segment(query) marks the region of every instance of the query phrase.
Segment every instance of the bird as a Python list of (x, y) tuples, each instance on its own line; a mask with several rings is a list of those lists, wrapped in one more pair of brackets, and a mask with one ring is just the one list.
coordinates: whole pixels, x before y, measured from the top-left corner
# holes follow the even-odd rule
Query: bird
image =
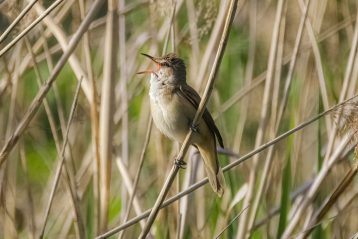
[[(203, 160), (208, 178), (213, 191), (220, 197), (223, 195), (225, 182), (222, 170), (219, 163), (217, 153), (216, 140), (222, 148), (224, 148), (223, 139), (209, 111), (205, 108), (203, 115), (196, 125), (193, 125), (193, 120), (200, 103), (201, 99), (200, 95), (190, 86), (186, 83), (186, 67), (184, 61), (174, 53), (170, 53), (160, 57), (154, 57), (144, 53), (140, 53), (147, 57), (156, 64), (156, 69), (143, 71), (136, 73), (139, 74), (150, 73), (150, 82), (149, 93), (151, 113), (154, 124), (165, 136), (182, 144), (191, 128), (193, 132), (190, 144), (197, 148)], [(182, 166), (186, 163), (183, 161), (176, 161), (177, 166)]]

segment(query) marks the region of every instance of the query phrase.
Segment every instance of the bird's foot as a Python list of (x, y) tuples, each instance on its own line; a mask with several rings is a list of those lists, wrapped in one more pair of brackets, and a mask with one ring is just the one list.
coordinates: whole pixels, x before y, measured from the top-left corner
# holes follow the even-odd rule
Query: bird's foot
[(190, 124), (190, 128), (193, 132), (198, 133), (199, 129), (199, 125), (197, 124)]
[(187, 164), (183, 159), (179, 159), (175, 158), (174, 163), (176, 166), (182, 169), (185, 169)]

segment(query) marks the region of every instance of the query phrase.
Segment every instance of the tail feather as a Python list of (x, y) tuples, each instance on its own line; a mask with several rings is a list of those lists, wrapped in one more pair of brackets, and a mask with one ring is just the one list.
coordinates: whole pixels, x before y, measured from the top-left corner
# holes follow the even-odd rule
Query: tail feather
[(225, 181), (222, 170), (220, 167), (217, 157), (216, 149), (211, 149), (203, 147), (198, 146), (199, 151), (203, 159), (206, 171), (209, 181), (210, 184), (213, 190), (213, 191), (217, 193), (219, 197), (222, 197), (224, 190)]

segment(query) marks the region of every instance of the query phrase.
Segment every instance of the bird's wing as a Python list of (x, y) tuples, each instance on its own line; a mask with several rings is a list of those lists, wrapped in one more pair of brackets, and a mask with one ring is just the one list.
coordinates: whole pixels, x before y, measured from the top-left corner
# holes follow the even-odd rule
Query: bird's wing
[[(182, 84), (177, 88), (177, 93), (182, 97), (189, 101), (197, 111), (198, 108), (201, 100), (201, 98), (195, 90), (188, 85), (186, 84)], [(205, 107), (205, 110), (203, 114), (203, 118), (206, 124), (207, 124), (209, 128), (214, 134), (218, 140), (220, 146), (224, 148), (224, 146), (222, 138), (220, 133), (211, 115), (207, 109)]]

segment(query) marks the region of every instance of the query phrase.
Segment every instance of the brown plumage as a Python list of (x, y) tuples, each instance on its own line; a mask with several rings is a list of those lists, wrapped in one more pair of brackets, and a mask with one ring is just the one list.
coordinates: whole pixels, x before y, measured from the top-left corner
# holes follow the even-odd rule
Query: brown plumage
[[(173, 53), (169, 53), (163, 57), (153, 57), (143, 53), (157, 64), (157, 71), (151, 71), (150, 88), (149, 92), (151, 109), (153, 120), (157, 128), (164, 134), (171, 139), (182, 143), (188, 133), (197, 110), (201, 99), (198, 93), (186, 83), (186, 68), (183, 60), (178, 57)], [(225, 181), (218, 161), (216, 147), (216, 138), (221, 147), (224, 147), (222, 138), (209, 111), (206, 108), (195, 129), (190, 143), (197, 147), (203, 159), (210, 184), (215, 192), (220, 196), (223, 194)]]

